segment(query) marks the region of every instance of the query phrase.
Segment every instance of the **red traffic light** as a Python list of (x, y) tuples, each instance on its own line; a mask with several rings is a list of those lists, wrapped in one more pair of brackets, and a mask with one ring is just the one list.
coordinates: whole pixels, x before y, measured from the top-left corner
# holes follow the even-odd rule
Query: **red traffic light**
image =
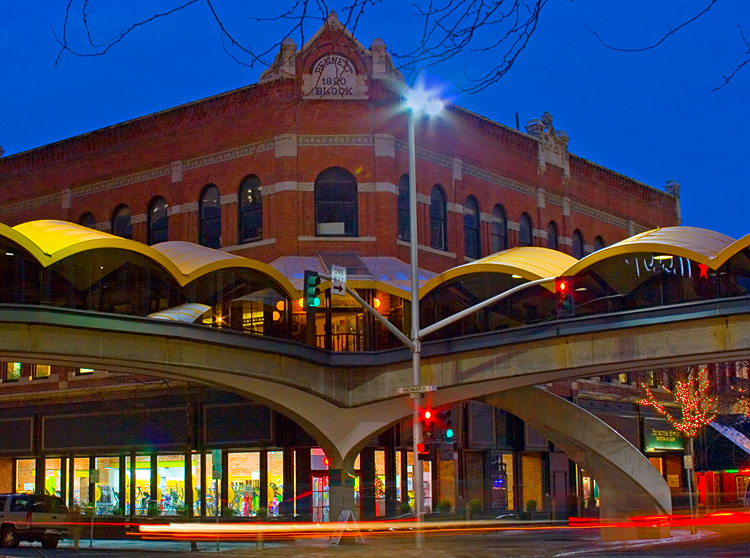
[(567, 278), (556, 278), (555, 289), (558, 294), (563, 294), (569, 292), (569, 283)]
[(423, 415), (424, 419), (428, 420), (432, 418), (431, 417), (432, 415), (430, 410), (429, 409), (425, 409), (427, 410), (424, 410)]

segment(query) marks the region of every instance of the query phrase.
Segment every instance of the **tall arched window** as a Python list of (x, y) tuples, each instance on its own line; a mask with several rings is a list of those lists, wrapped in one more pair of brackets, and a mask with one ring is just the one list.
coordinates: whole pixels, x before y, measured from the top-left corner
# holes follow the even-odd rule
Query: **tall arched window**
[(533, 246), (533, 226), (531, 218), (528, 213), (523, 213), (521, 216), (519, 226), (519, 246)]
[(132, 239), (131, 211), (127, 205), (120, 205), (114, 210), (111, 222), (111, 230), (112, 234), (128, 239)]
[(217, 249), (221, 247), (221, 216), (220, 195), (218, 187), (212, 184), (208, 184), (203, 190), (199, 199), (199, 236), (198, 243), (204, 246)]
[(466, 200), (464, 208), (464, 226), (465, 248), (465, 256), (476, 259), (480, 257), (481, 252), (480, 241), (480, 215), (478, 202), (473, 196), (469, 196)]
[(404, 174), (399, 178), (398, 189), (398, 200), (397, 204), (398, 220), (398, 238), (406, 241), (410, 241), (410, 224), (409, 201), (409, 174)]
[(79, 224), (90, 229), (94, 229), (96, 225), (96, 220), (94, 216), (91, 212), (85, 212), (80, 216), (79, 220)]
[(606, 246), (606, 244), (602, 236), (596, 236), (593, 246), (594, 247), (594, 251), (596, 251), (600, 250)]
[(431, 193), (430, 218), (430, 225), (431, 247), (441, 250), (447, 250), (447, 211), (445, 195), (440, 185), (437, 184), (433, 186)]
[(159, 196), (153, 199), (149, 205), (147, 219), (147, 244), (151, 245), (166, 241), (168, 240), (168, 226), (167, 203), (165, 199)]
[(550, 221), (548, 225), (547, 232), (547, 246), (549, 249), (558, 250), (559, 247), (558, 230), (556, 223), (554, 221)]
[(358, 190), (356, 181), (353, 175), (345, 169), (340, 167), (331, 167), (320, 173), (315, 182), (315, 213), (316, 235), (321, 236), (358, 236)]
[(507, 236), (507, 219), (505, 211), (501, 204), (496, 204), (493, 209), (492, 238), (492, 244), (491, 248), (493, 253), (508, 249)]
[(238, 194), (238, 243), (244, 243), (262, 238), (262, 209), (261, 186), (259, 178), (254, 175), (248, 175), (241, 183)]
[(573, 234), (571, 241), (571, 248), (572, 256), (576, 258), (576, 259), (580, 259), (584, 257), (584, 243), (583, 236), (580, 230), (576, 229)]

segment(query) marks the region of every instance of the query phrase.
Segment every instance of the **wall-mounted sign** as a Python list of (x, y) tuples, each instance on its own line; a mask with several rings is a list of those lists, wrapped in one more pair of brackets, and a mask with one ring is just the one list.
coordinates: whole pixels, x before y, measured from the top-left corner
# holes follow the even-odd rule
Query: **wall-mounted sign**
[(657, 451), (672, 451), (683, 450), (683, 440), (679, 432), (671, 429), (667, 430), (665, 429), (651, 428), (646, 430), (644, 445), (644, 452)]
[(329, 99), (352, 99), (365, 97), (364, 77), (358, 75), (356, 67), (351, 60), (341, 54), (327, 54), (318, 59), (313, 65), (310, 73), (303, 75), (303, 94), (306, 98)]

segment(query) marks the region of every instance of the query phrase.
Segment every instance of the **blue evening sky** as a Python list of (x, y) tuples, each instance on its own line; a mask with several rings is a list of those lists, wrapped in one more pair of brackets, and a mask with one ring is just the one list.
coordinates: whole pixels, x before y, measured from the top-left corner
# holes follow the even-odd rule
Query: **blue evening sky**
[[(554, 115), (554, 125), (570, 135), (569, 149), (573, 153), (662, 190), (670, 178), (680, 182), (683, 224), (716, 230), (738, 239), (750, 232), (747, 210), (750, 194), (748, 135), (750, 128), (750, 63), (726, 87), (712, 91), (748, 54), (737, 26), (741, 25), (750, 40), (750, 3), (745, 0), (719, 0), (706, 16), (669, 39), (659, 48), (643, 53), (619, 53), (603, 48), (586, 28), (596, 30), (611, 43), (627, 47), (645, 46), (702, 9), (709, 0), (549, 0), (535, 35), (513, 69), (501, 82), (476, 95), (457, 95), (455, 103), (500, 123), (515, 127), (516, 112), (522, 124), (548, 110)], [(58, 49), (50, 28), (61, 29), (65, 5), (64, 0), (4, 1), (0, 14), (0, 50), (3, 56), (0, 77), (0, 143), (8, 155), (256, 82), (262, 67), (246, 68), (225, 56), (219, 34), (204, 3), (137, 30), (103, 57), (80, 58), (65, 54), (60, 65), (54, 64)], [(414, 45), (411, 2), (385, 0), (361, 23), (355, 35), (367, 48), (376, 36), (398, 51)], [(151, 14), (173, 3), (166, 0), (115, 2), (94, 1), (90, 18), (100, 38), (112, 35), (134, 17)], [(276, 40), (283, 31), (278, 25), (249, 24), (242, 9), (260, 13), (267, 3), (213, 0), (233, 34), (256, 47)], [(429, 69), (430, 78), (450, 85), (478, 72), (481, 58), (467, 54), (452, 63)]]

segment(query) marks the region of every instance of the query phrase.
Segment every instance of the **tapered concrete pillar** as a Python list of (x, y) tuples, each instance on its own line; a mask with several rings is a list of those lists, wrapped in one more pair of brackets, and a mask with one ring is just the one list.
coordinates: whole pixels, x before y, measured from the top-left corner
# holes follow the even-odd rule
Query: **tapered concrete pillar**
[(329, 461), (329, 521), (337, 521), (343, 512), (349, 510), (355, 512), (355, 501), (354, 496), (355, 478), (354, 461), (357, 455), (349, 456), (345, 461), (337, 456), (328, 455)]

